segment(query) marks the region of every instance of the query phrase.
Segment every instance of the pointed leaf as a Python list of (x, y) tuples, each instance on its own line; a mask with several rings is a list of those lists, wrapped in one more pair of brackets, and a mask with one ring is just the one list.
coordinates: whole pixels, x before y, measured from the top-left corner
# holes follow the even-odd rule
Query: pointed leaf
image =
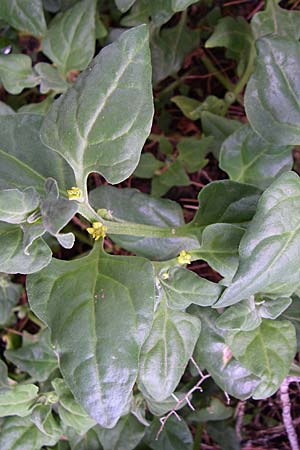
[(46, 31), (46, 23), (43, 10), (42, 0), (1, 0), (0, 5), (0, 18), (9, 23), (13, 27), (23, 32), (26, 32), (34, 36), (43, 36)]
[[(92, 417), (102, 426), (112, 428), (127, 411), (130, 405), (132, 391), (137, 375), (139, 355), (140, 349), (150, 329), (153, 315), (154, 291), (154, 276), (151, 263), (146, 260), (134, 257), (112, 257), (101, 252), (97, 244), (93, 251), (86, 257), (71, 261), (54, 260), (48, 269), (28, 278), (27, 288), (30, 304), (35, 313), (48, 324), (51, 330), (53, 343), (59, 356), (60, 368), (65, 379), (76, 399)], [(64, 287), (64, 296), (60, 295), (62, 282)], [(85, 383), (88, 378), (90, 383)]]
[(99, 428), (98, 435), (104, 450), (131, 450), (135, 449), (138, 444), (142, 439), (145, 432), (145, 428), (131, 413), (126, 416), (122, 417), (114, 428), (110, 429)]
[(43, 95), (52, 91), (56, 93), (60, 93), (66, 91), (68, 87), (68, 83), (61, 77), (58, 71), (54, 66), (47, 63), (39, 63), (34, 66), (34, 71), (38, 74), (40, 81), (40, 91)]
[(11, 54), (7, 55), (0, 55), (0, 80), (4, 86), (5, 90), (12, 94), (19, 94), (24, 90), (22, 89), (33, 87), (39, 84), (39, 77), (33, 72), (32, 67), (32, 63), (31, 59), (28, 55), (18, 54)]
[(37, 394), (39, 390), (37, 386), (30, 384), (24, 385), (18, 384), (8, 388), (4, 388), (0, 389), (0, 417), (15, 415), (23, 417), (29, 415), (31, 409), (33, 405), (33, 401), (37, 398)]
[(39, 196), (34, 188), (29, 187), (21, 191), (17, 189), (9, 189), (0, 191), (0, 220), (8, 223), (17, 224), (26, 221), (28, 215), (38, 207), (40, 199)]
[(162, 431), (157, 439), (157, 434), (161, 426), (160, 420), (155, 420), (147, 431), (146, 439), (145, 440), (147, 444), (151, 449), (156, 450), (192, 450), (193, 446), (193, 438), (191, 432), (188, 427), (186, 423), (183, 419), (180, 422), (176, 417), (172, 416), (168, 420), (165, 424), (163, 431)]
[(78, 77), (74, 85), (61, 97), (54, 104), (50, 112), (45, 119), (42, 130), (42, 139), (44, 143), (58, 152), (70, 163), (75, 172), (77, 186), (86, 192), (86, 178), (90, 172), (99, 172), (111, 183), (117, 183), (127, 178), (134, 170), (137, 165), (143, 145), (150, 131), (153, 112), (150, 63), (150, 54), (148, 44), (148, 29), (144, 25), (123, 33), (118, 41), (104, 48), (93, 61), (89, 68)]
[(217, 320), (216, 325), (223, 330), (231, 330), (250, 331), (258, 327), (261, 323), (261, 318), (259, 313), (255, 305), (254, 299), (250, 298), (249, 300), (245, 300), (236, 305), (232, 306), (225, 310)]

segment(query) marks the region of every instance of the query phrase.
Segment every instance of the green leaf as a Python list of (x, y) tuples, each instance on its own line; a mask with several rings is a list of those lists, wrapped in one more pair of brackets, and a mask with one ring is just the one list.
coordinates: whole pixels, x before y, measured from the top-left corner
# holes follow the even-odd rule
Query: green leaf
[(153, 111), (151, 81), (150, 54), (148, 44), (148, 32), (146, 26), (141, 26), (123, 33), (119, 40), (110, 45), (105, 47), (93, 61), (89, 68), (78, 77), (74, 85), (61, 97), (55, 102), (42, 127), (42, 139), (44, 143), (58, 152), (69, 162), (75, 173), (77, 186), (86, 192), (86, 178), (90, 172), (99, 172), (111, 183), (117, 183), (127, 178), (134, 170), (137, 165), (143, 145), (150, 131)]
[(8, 223), (17, 224), (26, 221), (28, 215), (32, 212), (38, 207), (40, 199), (39, 196), (34, 188), (28, 187), (22, 191), (15, 189), (0, 190), (0, 220)]
[(21, 370), (29, 373), (31, 377), (37, 381), (46, 381), (51, 374), (58, 366), (58, 362), (51, 346), (49, 333), (48, 330), (39, 335), (39, 341), (28, 344), (16, 349), (6, 350), (5, 355), (6, 359), (14, 364)]
[(273, 295), (286, 297), (292, 295), (299, 284), (300, 255), (297, 250), (300, 244), (299, 220), (300, 202), (300, 181), (295, 172), (287, 172), (279, 177), (263, 194), (258, 204), (257, 211), (241, 241), (239, 251), (240, 257), (239, 267), (231, 285), (226, 289), (214, 307), (228, 306), (247, 298), (251, 295), (261, 293), (267, 296)]
[(87, 431), (87, 433), (83, 435), (79, 435), (74, 432), (74, 430), (68, 429), (66, 433), (70, 447), (67, 448), (73, 450), (103, 450), (98, 434), (98, 426), (97, 426)]
[(32, 62), (30, 57), (26, 55), (20, 54), (10, 54), (8, 55), (0, 55), (0, 79), (6, 91), (12, 94), (20, 94), (24, 88), (28, 88), (36, 86), (39, 82), (39, 77), (33, 72), (32, 67)]
[(134, 4), (136, 0), (115, 0), (115, 2), (119, 10), (123, 13), (129, 10), (133, 4)]
[(249, 125), (244, 125), (226, 139), (221, 147), (220, 160), (220, 168), (229, 174), (230, 179), (236, 181), (244, 183), (252, 184), (262, 189), (266, 188), (281, 174), (291, 169), (293, 165), (292, 148), (288, 146), (279, 146), (268, 143), (253, 131)]
[(42, 144), (39, 134), (41, 125), (43, 118), (39, 116), (31, 114), (16, 114), (1, 117), (0, 140), (0, 188), (3, 189), (17, 188), (21, 189), (32, 186), (40, 193), (44, 195), (44, 185), (46, 178), (53, 176), (57, 181), (60, 188), (64, 190), (74, 185), (74, 177), (71, 169), (62, 157)]
[(157, 170), (164, 166), (163, 162), (158, 160), (154, 157), (152, 153), (146, 153), (142, 154), (138, 165), (134, 173), (135, 176), (138, 177), (142, 178), (151, 179)]
[(13, 114), (15, 114), (15, 112), (10, 106), (5, 103), (1, 101), (0, 102), (0, 115), (3, 116)]
[(293, 300), (289, 297), (281, 297), (283, 298), (270, 299), (264, 298), (259, 307), (259, 313), (262, 318), (270, 319), (274, 320), (278, 318), (291, 304)]
[(206, 154), (210, 151), (209, 147), (214, 139), (210, 136), (211, 137), (202, 137), (201, 139), (187, 138), (182, 139), (177, 146), (179, 151), (178, 160), (182, 162), (188, 172), (195, 172), (205, 167), (208, 162), (205, 158)]
[(61, 75), (64, 77), (71, 71), (81, 70), (85, 69), (93, 57), (95, 50), (95, 17), (96, 13), (95, 6), (95, 0), (82, 0), (64, 12), (57, 14), (51, 22), (45, 38), (43, 42), (43, 51), (56, 66)]
[(243, 331), (229, 332), (226, 336), (226, 341), (233, 354), (244, 366), (261, 379), (253, 394), (253, 399), (259, 399), (268, 397), (274, 394), (288, 373), (296, 352), (296, 341), (295, 330), (292, 324), (288, 321), (273, 321), (264, 319), (259, 327), (252, 331), (247, 332)]
[(32, 422), (28, 417), (22, 418), (16, 417), (6, 418), (0, 429), (1, 430), (0, 437), (0, 446), (1, 450), (40, 450), (43, 445), (55, 445), (57, 441), (56, 437), (52, 438), (40, 432), (40, 431)]
[(54, 380), (53, 379), (52, 384), (58, 397), (59, 397), (57, 410), (60, 417), (64, 425), (75, 429), (77, 434), (81, 435), (85, 435), (95, 424), (95, 422), (75, 400), (71, 392), (63, 380), (58, 378)]
[(251, 28), (247, 21), (242, 17), (232, 18), (234, 17), (222, 17), (215, 28), (213, 33), (205, 44), (206, 48), (224, 47), (227, 49), (226, 54), (227, 58), (234, 59), (238, 61), (237, 71), (240, 77), (245, 70), (250, 60), (254, 58), (255, 54), (254, 42), (254, 38), (252, 34)]
[(200, 336), (196, 345), (194, 356), (196, 361), (202, 369), (206, 368), (218, 386), (232, 396), (244, 400), (251, 396), (259, 381), (259, 378), (253, 375), (251, 370), (247, 368), (234, 358), (228, 358), (228, 347), (225, 342), (225, 338), (226, 332), (217, 327), (216, 322), (219, 315), (216, 311), (211, 310), (211, 308), (202, 308), (194, 306), (189, 310), (201, 319), (202, 326)]
[(154, 450), (192, 450), (193, 442), (193, 438), (191, 433), (186, 423), (183, 419), (180, 422), (176, 417), (172, 416), (167, 421), (164, 426), (163, 431), (160, 433), (158, 439), (157, 437), (161, 424), (159, 420), (154, 420), (149, 429), (147, 429), (147, 433), (145, 441), (150, 448)]
[(114, 428), (110, 429), (99, 428), (97, 433), (98, 435), (104, 450), (134, 450), (143, 437), (145, 432), (145, 428), (132, 414), (128, 414), (120, 419), (117, 424)]
[[(300, 43), (294, 39), (275, 36), (261, 38), (257, 41), (258, 55), (256, 62), (255, 69), (248, 83), (245, 95), (245, 105), (247, 116), (252, 127), (259, 135), (269, 142), (277, 146), (284, 145), (298, 145), (300, 142), (300, 99), (299, 95), (300, 79), (300, 75), (297, 69), (300, 64)], [(269, 89), (270, 86), (276, 86), (276, 89)]]
[[(103, 185), (92, 191), (89, 198), (91, 204), (96, 210), (103, 208), (111, 212), (114, 219), (161, 227), (173, 227), (184, 225), (184, 220), (182, 210), (177, 203), (166, 199), (156, 199), (134, 189), (120, 189)], [(198, 241), (193, 238), (149, 238), (114, 235), (110, 235), (114, 242), (122, 247), (139, 255), (155, 260), (164, 260), (176, 257), (182, 249), (188, 249), (200, 247)]]
[(190, 413), (188, 416), (188, 420), (194, 422), (203, 422), (218, 421), (227, 419), (232, 417), (234, 413), (234, 409), (232, 407), (226, 406), (216, 397), (212, 397), (209, 405), (204, 408), (201, 408), (195, 412)]
[(211, 422), (207, 423), (207, 430), (208, 434), (212, 437), (215, 442), (221, 446), (222, 450), (240, 450), (241, 448), (240, 443), (240, 439), (237, 437), (235, 429), (229, 425), (228, 421), (219, 421), (217, 422)]
[(21, 229), (18, 225), (12, 225), (4, 222), (0, 222), (0, 272), (11, 273), (29, 274), (40, 270), (44, 267), (48, 265), (52, 257), (52, 252), (46, 243), (40, 238), (36, 239), (32, 244), (27, 254), (24, 253), (23, 242), (23, 233)]
[(299, 303), (299, 297), (293, 295), (293, 299), (292, 303), (287, 310), (283, 313), (282, 318), (282, 319), (286, 319), (292, 323), (295, 328), (296, 332), (297, 342), (297, 348), (299, 352), (300, 346), (300, 324)]
[(240, 127), (243, 125), (236, 120), (231, 120), (226, 118), (219, 115), (213, 114), (208, 111), (203, 111), (201, 115), (202, 128), (203, 132), (206, 136), (214, 136), (214, 141), (211, 146), (211, 150), (216, 158), (218, 159), (221, 146), (223, 142), (226, 138)]
[(268, 0), (265, 10), (259, 12), (254, 15), (251, 21), (251, 27), (256, 39), (269, 34), (275, 34), (284, 37), (289, 37), (295, 40), (299, 40), (300, 36), (300, 12), (295, 10), (289, 10), (281, 8), (278, 4), (279, 0)]
[(20, 298), (23, 289), (20, 284), (12, 283), (7, 275), (3, 274), (0, 274), (0, 325), (4, 325), (9, 319), (12, 309), (17, 303)]
[(199, 0), (172, 0), (172, 4), (173, 10), (177, 12), (179, 11), (183, 11), (189, 7), (191, 5), (197, 2)]
[(52, 413), (52, 409), (50, 405), (44, 405), (40, 404), (34, 407), (31, 417), (32, 422), (36, 425), (40, 432), (48, 436), (57, 442), (60, 438), (63, 432), (62, 428), (56, 420)]
[(9, 387), (0, 389), (0, 417), (15, 415), (22, 417), (29, 415), (31, 409), (33, 405), (33, 401), (37, 398), (38, 391), (39, 391), (38, 387), (32, 384), (22, 385), (18, 384)]
[(26, 113), (35, 114), (46, 115), (50, 109), (52, 105), (54, 100), (53, 97), (49, 96), (46, 99), (38, 103), (35, 103), (27, 104), (18, 109), (18, 113)]
[(168, 398), (176, 388), (192, 355), (194, 347), (198, 338), (201, 327), (200, 321), (196, 318), (186, 313), (169, 309), (163, 296), (161, 302), (156, 311), (151, 331), (141, 351), (138, 385), (140, 390), (157, 401), (162, 401)]
[(220, 328), (226, 330), (232, 330), (249, 331), (253, 330), (258, 327), (261, 323), (261, 318), (255, 304), (254, 298), (250, 298), (249, 300), (245, 300), (236, 305), (232, 306), (225, 310), (217, 320), (216, 325)]
[(8, 369), (5, 363), (0, 359), (0, 388), (8, 388)]
[(199, 116), (195, 118), (195, 111), (200, 107), (202, 103), (199, 101), (189, 97), (181, 95), (171, 97), (171, 101), (176, 104), (176, 105), (182, 112), (185, 116), (191, 120), (195, 120), (199, 118)]
[[(193, 303), (202, 306), (210, 306), (216, 302), (222, 291), (222, 287), (217, 284), (200, 277), (195, 273), (189, 270), (182, 268), (175, 268), (162, 275), (159, 280), (160, 284), (164, 291), (167, 299), (168, 306), (173, 309), (184, 310)], [(163, 277), (166, 273), (167, 278)]]
[(43, 36), (46, 31), (46, 24), (44, 15), (43, 11), (42, 0), (1, 0), (0, 7), (0, 18), (9, 23), (13, 27), (23, 32), (26, 32), (34, 36)]
[(40, 91), (43, 95), (52, 91), (55, 93), (61, 93), (66, 91), (68, 87), (68, 83), (61, 77), (57, 69), (53, 66), (47, 63), (39, 63), (34, 66), (35, 73), (36, 72), (40, 79)]
[(259, 196), (261, 191), (257, 188), (253, 186), (226, 180), (211, 182), (201, 190), (198, 196), (199, 206), (191, 225), (200, 227), (218, 223), (227, 223), (239, 225), (245, 225), (251, 220), (255, 212)]
[[(88, 256), (72, 261), (53, 260), (50, 267), (36, 275), (27, 278), (27, 290), (30, 304), (33, 310), (51, 329), (51, 338), (59, 358), (60, 369), (75, 398), (88, 413), (93, 418), (101, 425), (108, 428), (114, 427), (121, 415), (127, 413), (131, 401), (132, 389), (137, 377), (139, 353), (145, 339), (150, 330), (153, 314), (154, 292), (154, 276), (151, 263), (141, 258), (107, 256), (97, 245)], [(64, 295), (59, 294), (62, 283), (64, 287)]]
[(158, 29), (153, 33), (151, 43), (151, 50), (153, 70), (153, 79), (154, 85), (169, 76), (177, 73), (183, 65), (185, 56), (193, 50), (198, 44), (199, 32), (188, 28), (186, 24), (186, 17), (184, 15), (178, 23), (178, 24), (172, 28)]
[(154, 196), (160, 196), (165, 194), (171, 187), (176, 186), (190, 186), (190, 180), (184, 169), (182, 163), (178, 160), (174, 161), (176, 162), (171, 163), (167, 169), (159, 175), (154, 175), (152, 182), (151, 194)]

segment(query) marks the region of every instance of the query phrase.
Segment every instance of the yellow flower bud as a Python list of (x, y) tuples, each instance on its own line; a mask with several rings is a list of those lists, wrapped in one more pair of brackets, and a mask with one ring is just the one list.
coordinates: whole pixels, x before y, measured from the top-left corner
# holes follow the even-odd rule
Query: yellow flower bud
[(100, 238), (104, 238), (106, 236), (107, 228), (108, 227), (104, 226), (101, 222), (94, 222), (92, 225), (92, 227), (87, 228), (87, 231), (96, 241), (100, 239)]
[(178, 263), (181, 265), (190, 264), (191, 262), (191, 255), (187, 252), (184, 250), (182, 250), (177, 258)]
[(69, 200), (79, 200), (82, 196), (82, 191), (77, 187), (72, 187), (72, 188), (67, 190), (67, 195), (68, 193)]

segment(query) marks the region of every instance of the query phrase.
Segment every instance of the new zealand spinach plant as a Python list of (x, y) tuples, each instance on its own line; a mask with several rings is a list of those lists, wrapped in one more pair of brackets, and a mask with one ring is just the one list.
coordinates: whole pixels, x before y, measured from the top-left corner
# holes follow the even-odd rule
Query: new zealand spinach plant
[[(268, 0), (264, 11), (255, 12), (250, 25), (243, 17), (223, 16), (213, 1), (173, 0), (119, 0), (102, 2), (94, 0), (0, 0), (1, 38), (0, 79), (3, 86), (0, 123), (0, 322), (2, 340), (0, 368), (0, 450), (38, 450), (42, 448), (89, 450), (185, 450), (200, 449), (202, 422), (221, 448), (240, 448), (233, 430), (235, 400), (262, 399), (272, 396), (284, 382), (299, 376), (298, 366), (293, 362), (297, 351), (300, 285), (300, 181), (293, 158), (294, 147), (300, 144), (300, 12), (281, 8), (276, 0)], [(205, 71), (210, 71), (217, 80), (216, 96), (188, 88), (184, 81), (197, 75), (188, 59), (199, 57)], [(173, 186), (192, 185), (200, 187), (194, 215), (185, 220), (181, 204), (164, 197)], [(218, 47), (235, 66), (231, 79), (217, 68), (207, 51)], [(192, 132), (170, 134), (173, 108)], [(218, 162), (223, 175), (212, 180), (204, 169), (209, 160)], [(195, 269), (199, 260), (215, 274), (214, 278), (200, 276)], [(247, 121), (240, 121), (231, 113), (245, 106)], [(30, 35), (35, 48), (25, 55), (24, 44)]]

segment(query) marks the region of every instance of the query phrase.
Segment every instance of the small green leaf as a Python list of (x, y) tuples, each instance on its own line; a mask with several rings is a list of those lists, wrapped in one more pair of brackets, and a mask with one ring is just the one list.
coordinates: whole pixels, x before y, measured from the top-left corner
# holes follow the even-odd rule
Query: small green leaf
[(187, 171), (191, 173), (199, 170), (205, 167), (208, 162), (205, 158), (206, 154), (210, 152), (209, 147), (214, 139), (210, 136), (211, 137), (203, 137), (199, 140), (192, 138), (185, 138), (181, 140), (177, 146), (179, 151), (178, 160), (183, 163)]
[(99, 428), (97, 433), (98, 435), (104, 450), (131, 450), (135, 449), (138, 444), (142, 439), (145, 432), (145, 428), (132, 414), (128, 414), (120, 419), (117, 424), (114, 428), (110, 429)]
[(157, 170), (164, 166), (163, 162), (158, 160), (154, 157), (152, 153), (146, 153), (142, 154), (138, 165), (134, 173), (135, 176), (138, 177), (147, 179), (151, 179)]
[(195, 110), (201, 106), (201, 102), (192, 98), (186, 96), (180, 95), (171, 98), (172, 102), (174, 102), (176, 105), (183, 113), (186, 117), (192, 120), (196, 120), (200, 117), (195, 117)]
[(23, 289), (20, 284), (12, 283), (7, 275), (3, 274), (0, 274), (0, 325), (4, 325), (9, 319), (12, 309), (17, 303), (20, 298)]
[(254, 301), (254, 298), (250, 298), (249, 300), (245, 300), (236, 305), (232, 306), (225, 310), (217, 320), (216, 325), (220, 328), (224, 330), (232, 330), (249, 331), (253, 330), (258, 327), (261, 323), (261, 318)]
[(43, 95), (52, 91), (55, 93), (61, 93), (66, 91), (68, 87), (68, 83), (61, 77), (57, 69), (53, 66), (47, 63), (39, 63), (34, 66), (35, 71), (39, 77), (40, 81), (40, 91)]
[[(129, 411), (133, 388), (137, 377), (140, 350), (151, 328), (154, 306), (154, 275), (152, 265), (149, 261), (135, 257), (125, 257), (109, 256), (102, 252), (97, 244), (93, 251), (86, 257), (71, 261), (54, 260), (47, 269), (27, 278), (27, 289), (30, 305), (38, 317), (48, 324), (51, 330), (51, 339), (59, 358), (59, 366), (66, 381), (79, 404), (101, 425), (108, 428), (114, 427), (121, 416)], [(64, 285), (64, 295), (58, 294)], [(92, 383), (87, 383), (88, 378)]]
[(12, 94), (19, 94), (24, 90), (22, 89), (33, 87), (39, 84), (39, 77), (33, 72), (32, 67), (32, 62), (30, 57), (26, 55), (20, 54), (10, 54), (8, 55), (0, 55), (0, 79), (6, 91)]
[(16, 349), (6, 350), (5, 355), (6, 359), (14, 364), (21, 370), (29, 373), (32, 378), (38, 381), (46, 381), (50, 375), (58, 366), (58, 362), (51, 346), (49, 332), (45, 331), (40, 336), (38, 341), (28, 344)]
[(203, 422), (218, 421), (227, 419), (232, 417), (234, 413), (234, 409), (232, 407), (226, 406), (218, 398), (212, 397), (209, 405), (204, 408), (201, 408), (195, 412), (190, 413), (188, 416), (188, 420), (194, 422)]
[(10, 416), (15, 415), (22, 417), (29, 415), (34, 402), (33, 402), (37, 397), (38, 391), (39, 391), (38, 387), (32, 384), (22, 385), (23, 384), (19, 384), (8, 387), (0, 389), (0, 417)]
[[(280, 37), (272, 34), (272, 36), (261, 38), (257, 41), (258, 55), (256, 62), (255, 69), (248, 83), (245, 95), (245, 105), (247, 116), (252, 127), (259, 135), (269, 142), (277, 146), (284, 145), (296, 145), (300, 144), (300, 96), (299, 98), (300, 75), (298, 69), (300, 62), (299, 56), (300, 52), (300, 43), (294, 38)], [(276, 89), (270, 89), (269, 86), (276, 86)]]
[(43, 10), (42, 0), (1, 0), (0, 7), (0, 18), (8, 23), (19, 31), (26, 32), (34, 36), (43, 36), (46, 31), (46, 23)]
[(208, 422), (206, 427), (208, 434), (212, 437), (215, 442), (221, 446), (222, 450), (240, 450), (241, 448), (240, 444), (240, 440), (237, 436), (235, 429), (230, 425), (230, 422), (223, 420), (225, 421), (212, 422)]
[(190, 358), (199, 335), (201, 327), (201, 323), (197, 318), (185, 313), (173, 310), (168, 308), (164, 296), (156, 311), (151, 331), (141, 351), (138, 385), (140, 390), (157, 401), (162, 401), (169, 397), (176, 388), (182, 376)]
[(43, 42), (43, 51), (56, 66), (64, 78), (70, 71), (82, 70), (86, 68), (93, 57), (95, 49), (95, 0), (82, 0), (64, 12), (57, 14), (51, 22), (45, 38)]
[[(74, 430), (69, 428), (66, 432), (68, 439), (68, 444), (71, 446), (66, 449), (67, 450), (70, 448), (73, 450), (103, 450), (98, 434), (99, 425), (87, 431), (87, 433), (83, 435), (78, 435)], [(58, 448), (58, 450), (66, 450)]]
[(263, 318), (274, 320), (278, 318), (291, 304), (292, 303), (292, 299), (288, 297), (283, 297), (281, 298), (272, 299), (264, 298), (264, 299), (258, 309), (260, 316)]
[(241, 241), (239, 251), (239, 267), (231, 285), (226, 289), (214, 307), (227, 306), (234, 304), (255, 294), (261, 293), (267, 296), (286, 297), (292, 295), (299, 284), (300, 255), (297, 250), (300, 244), (299, 218), (300, 204), (300, 181), (298, 175), (293, 172), (287, 172), (279, 177), (263, 194), (258, 204), (257, 211)]
[(18, 113), (26, 113), (35, 114), (46, 115), (49, 111), (52, 105), (54, 100), (53, 97), (49, 96), (46, 99), (38, 103), (33, 103), (27, 104), (18, 109)]
[(282, 316), (282, 319), (286, 319), (292, 323), (295, 328), (296, 332), (297, 342), (297, 348), (299, 352), (300, 346), (300, 323), (299, 304), (300, 300), (298, 296), (293, 296), (293, 300), (292, 303), (286, 311), (285, 310)]
[(218, 386), (232, 396), (243, 400), (249, 398), (258, 384), (259, 378), (253, 375), (251, 369), (248, 369), (234, 358), (230, 358), (230, 354), (229, 349), (225, 342), (225, 338), (226, 332), (217, 327), (216, 321), (220, 314), (210, 308), (203, 308), (192, 306), (190, 311), (201, 319), (202, 326), (200, 336), (196, 345), (194, 356), (196, 361), (202, 369), (206, 368)]
[(115, 0), (115, 2), (119, 10), (123, 13), (129, 10), (133, 4), (134, 4), (136, 0)]
[(195, 273), (189, 270), (182, 268), (176, 268), (167, 272), (167, 277), (165, 280), (162, 274), (160, 278), (160, 284), (164, 291), (167, 299), (168, 306), (173, 309), (184, 310), (193, 303), (202, 306), (210, 306), (216, 302), (222, 291), (222, 287), (217, 284), (200, 277)]
[(167, 169), (159, 175), (154, 175), (152, 182), (151, 194), (158, 197), (164, 195), (171, 187), (176, 186), (190, 186), (190, 180), (184, 169), (182, 163), (178, 160), (174, 161), (176, 162), (171, 163)]
[(76, 184), (85, 194), (87, 177), (90, 172), (99, 172), (111, 183), (117, 183), (127, 178), (134, 170), (137, 165), (143, 145), (150, 131), (153, 112), (150, 64), (150, 53), (148, 45), (148, 31), (146, 26), (141, 26), (123, 33), (118, 41), (104, 48), (93, 61), (89, 68), (78, 77), (74, 85), (61, 97), (54, 104), (43, 124), (41, 136), (44, 143), (58, 152), (71, 164), (76, 176)]
[(95, 422), (75, 400), (71, 392), (63, 380), (58, 378), (52, 381), (52, 385), (59, 398), (57, 410), (60, 417), (64, 425), (64, 426), (74, 428), (79, 435), (85, 435), (89, 429), (91, 429), (95, 424)]
[(193, 446), (193, 438), (191, 432), (188, 427), (186, 423), (183, 419), (180, 422), (176, 417), (172, 416), (166, 422), (163, 429), (158, 438), (156, 438), (162, 423), (157, 419), (152, 422), (151, 427), (147, 429), (145, 441), (150, 448), (154, 450), (192, 450)]
[(244, 125), (226, 139), (221, 147), (220, 160), (220, 168), (229, 174), (230, 179), (236, 181), (244, 183), (252, 184), (262, 189), (266, 188), (281, 174), (291, 169), (293, 165), (292, 147), (286, 146), (276, 146), (267, 142), (254, 132), (249, 125)]
[(288, 321), (274, 321), (264, 319), (259, 327), (252, 331), (247, 332), (243, 331), (229, 332), (226, 336), (226, 341), (233, 354), (244, 366), (261, 379), (253, 394), (253, 399), (259, 399), (268, 397), (274, 394), (288, 373), (296, 352), (296, 341), (295, 330), (292, 324)]
[(35, 406), (35, 407), (31, 415), (32, 422), (36, 425), (40, 432), (48, 436), (52, 439), (58, 441), (62, 435), (63, 431), (61, 427), (53, 415), (51, 405), (45, 405), (39, 404)]
[(40, 199), (39, 196), (34, 188), (28, 187), (22, 191), (15, 189), (0, 190), (0, 220), (8, 223), (17, 224), (26, 221), (28, 215), (32, 212), (38, 207)]

